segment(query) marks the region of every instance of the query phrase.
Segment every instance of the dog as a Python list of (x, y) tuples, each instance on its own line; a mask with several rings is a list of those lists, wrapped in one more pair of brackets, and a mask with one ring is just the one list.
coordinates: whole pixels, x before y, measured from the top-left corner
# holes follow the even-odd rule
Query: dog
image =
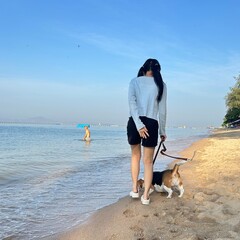
[[(174, 165), (173, 169), (169, 169), (164, 171), (154, 171), (153, 174), (152, 184), (150, 188), (149, 194), (151, 194), (154, 190), (158, 192), (166, 192), (168, 193), (167, 198), (171, 198), (172, 196), (173, 190), (171, 189), (176, 188), (179, 192), (179, 193), (178, 197), (182, 197), (184, 192), (184, 189), (182, 180), (180, 175), (178, 171), (179, 169), (179, 165), (181, 165), (185, 163), (186, 162), (179, 162)], [(144, 182), (143, 178), (138, 180), (138, 185), (139, 189), (145, 188), (144, 187)]]

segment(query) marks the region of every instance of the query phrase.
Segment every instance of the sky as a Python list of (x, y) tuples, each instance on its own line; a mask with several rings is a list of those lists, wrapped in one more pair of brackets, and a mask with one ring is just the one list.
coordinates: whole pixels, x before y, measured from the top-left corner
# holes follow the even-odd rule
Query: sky
[(128, 101), (128, 88), (130, 80), (136, 76), (139, 69), (147, 58), (155, 58), (160, 62), (162, 77), (167, 86), (167, 126), (220, 126), (226, 113), (225, 97), (235, 83), (234, 76), (240, 75), (240, 33), (239, 29), (240, 17), (240, 0), (204, 0), (200, 1), (184, 0), (153, 0), (149, 1), (137, 0), (34, 0), (0, 0), (0, 121), (21, 120), (41, 117), (53, 121), (64, 123), (105, 123), (126, 125), (129, 116)]

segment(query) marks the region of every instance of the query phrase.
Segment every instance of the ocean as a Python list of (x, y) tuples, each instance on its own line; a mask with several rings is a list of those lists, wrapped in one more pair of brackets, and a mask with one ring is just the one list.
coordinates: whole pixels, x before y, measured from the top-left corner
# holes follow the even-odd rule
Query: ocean
[[(88, 143), (81, 140), (85, 130), (69, 125), (0, 124), (0, 239), (40, 239), (73, 227), (84, 222), (92, 214), (97, 210), (111, 204), (128, 195), (131, 189), (130, 162), (131, 154), (126, 135), (126, 126), (90, 126), (92, 142)], [(208, 136), (210, 130), (202, 128), (167, 128), (167, 140), (165, 144), (168, 149), (167, 153), (178, 156), (180, 151), (186, 148), (198, 139)], [(165, 170), (172, 159), (159, 155), (153, 167), (157, 170)], [(141, 162), (141, 170), (140, 177), (143, 177), (143, 166)]]

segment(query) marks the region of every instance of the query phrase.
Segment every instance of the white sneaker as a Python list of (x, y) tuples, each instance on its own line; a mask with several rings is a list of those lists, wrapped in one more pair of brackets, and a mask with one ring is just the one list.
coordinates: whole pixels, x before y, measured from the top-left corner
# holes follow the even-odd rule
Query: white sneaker
[(136, 192), (131, 191), (130, 194), (131, 197), (134, 198), (139, 198), (139, 192), (136, 193)]
[(141, 197), (141, 201), (143, 205), (149, 205), (150, 203), (150, 198), (148, 199), (144, 199), (143, 194)]

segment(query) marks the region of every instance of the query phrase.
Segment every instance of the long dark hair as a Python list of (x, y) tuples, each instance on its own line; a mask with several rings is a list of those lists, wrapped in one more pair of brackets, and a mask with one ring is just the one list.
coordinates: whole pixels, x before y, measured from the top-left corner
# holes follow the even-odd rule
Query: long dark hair
[(143, 76), (145, 75), (147, 71), (152, 71), (153, 76), (155, 84), (156, 84), (158, 88), (158, 93), (157, 100), (159, 103), (162, 97), (163, 91), (164, 86), (162, 77), (160, 71), (161, 71), (161, 67), (159, 63), (156, 59), (148, 59), (139, 70), (138, 75), (138, 77)]

